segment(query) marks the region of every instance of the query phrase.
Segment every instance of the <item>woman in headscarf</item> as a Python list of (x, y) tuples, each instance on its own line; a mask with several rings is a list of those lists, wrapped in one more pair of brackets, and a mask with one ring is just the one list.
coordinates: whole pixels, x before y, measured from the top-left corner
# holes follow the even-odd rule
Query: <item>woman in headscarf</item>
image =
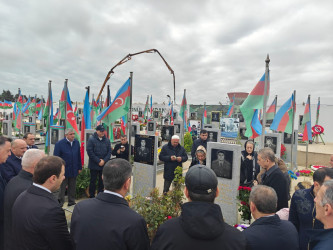
[(253, 141), (246, 141), (244, 146), (245, 148), (246, 149), (241, 152), (241, 166), (240, 181), (240, 185), (243, 186), (252, 186), (254, 181), (257, 180), (257, 176), (260, 171), (260, 167), (257, 162), (257, 152), (254, 151), (255, 145)]
[(191, 161), (190, 167), (191, 167), (198, 164), (205, 165), (206, 165), (206, 150), (201, 144), (197, 149), (195, 153), (195, 157), (192, 158), (192, 163)]

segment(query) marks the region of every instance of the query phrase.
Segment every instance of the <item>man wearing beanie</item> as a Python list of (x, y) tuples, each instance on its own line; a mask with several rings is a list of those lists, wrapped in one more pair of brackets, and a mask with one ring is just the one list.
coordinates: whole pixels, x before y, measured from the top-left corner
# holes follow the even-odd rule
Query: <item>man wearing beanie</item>
[(180, 217), (171, 219), (162, 224), (158, 230), (152, 244), (152, 249), (160, 250), (171, 249), (175, 250), (180, 249), (189, 249), (193, 250), (200, 249), (207, 249), (211, 250), (218, 249), (231, 249), (229, 250), (245, 249), (246, 243), (244, 236), (241, 232), (225, 223), (223, 219), (222, 212), (219, 205), (214, 204), (214, 200), (219, 194), (218, 183), (216, 175), (211, 169), (201, 165), (196, 165), (187, 171), (185, 178), (185, 187), (184, 192), (189, 201), (182, 205), (182, 212)]

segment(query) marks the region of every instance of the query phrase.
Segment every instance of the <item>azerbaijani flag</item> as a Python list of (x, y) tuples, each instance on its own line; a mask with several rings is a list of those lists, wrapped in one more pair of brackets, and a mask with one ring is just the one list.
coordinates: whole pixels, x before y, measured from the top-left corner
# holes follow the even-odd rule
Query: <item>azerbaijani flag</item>
[(118, 91), (113, 101), (97, 118), (98, 121), (103, 120), (104, 123), (108, 125), (120, 118), (128, 113), (130, 105), (130, 79), (128, 79), (122, 86)]
[(31, 100), (29, 96), (27, 103), (26, 101), (23, 107), (22, 112), (22, 113), (27, 114), (29, 113), (29, 107), (31, 103)]
[(276, 114), (274, 119), (271, 125), (270, 129), (277, 131), (284, 132), (289, 133), (287, 134), (292, 134), (292, 126), (294, 110), (295, 105), (294, 94), (292, 94), (292, 96), (284, 103)]
[(142, 118), (146, 119), (146, 112), (148, 116), (148, 107), (149, 103), (148, 105), (149, 100), (149, 96), (147, 96), (146, 104), (145, 105), (144, 112), (142, 114)]
[(320, 98), (318, 98), (317, 110), (316, 115), (316, 125), (318, 125), (319, 118), (320, 108)]
[(127, 119), (127, 115), (123, 115), (125, 116), (122, 116), (121, 121), (121, 131), (123, 135), (126, 134)]
[(174, 115), (173, 106), (173, 102), (171, 103), (170, 116), (170, 121), (171, 121), (170, 125), (174, 125)]
[(13, 102), (4, 100), (3, 104), (3, 108), (6, 109), (12, 108), (13, 106), (12, 107), (12, 103)]
[(66, 128), (72, 128), (75, 132), (75, 137), (79, 142), (80, 140), (79, 133), (76, 122), (76, 118), (74, 114), (71, 102), (71, 100), (68, 88), (67, 89), (67, 103), (66, 110), (67, 108), (66, 119)]
[(16, 116), (16, 121), (15, 126), (16, 130), (20, 131), (19, 130), (21, 129), (22, 121), (22, 113), (20, 109), (19, 108)]
[(181, 105), (180, 112), (180, 116), (182, 117), (184, 125), (184, 128), (186, 131), (187, 127), (187, 104), (186, 95), (186, 91), (184, 88), (184, 93)]
[(266, 120), (273, 120), (276, 112), (277, 97), (275, 97), (272, 103), (266, 112)]
[[(64, 83), (64, 87), (62, 91), (60, 100), (59, 104), (60, 116), (61, 119), (66, 119), (66, 115), (65, 112), (66, 108), (65, 104), (66, 106), (65, 93), (65, 86), (66, 86)], [(68, 89), (67, 90), (68, 92)]]
[(206, 107), (204, 104), (204, 109), (202, 118), (202, 122), (201, 127), (203, 128), (205, 123), (206, 125), (207, 123), (207, 112)]
[(57, 108), (56, 112), (53, 116), (53, 120), (55, 124), (57, 124), (59, 120), (58, 118), (59, 114), (59, 108)]
[(17, 102), (17, 105), (18, 109), (22, 109), (23, 105), (23, 98), (21, 94), (21, 90), (19, 88), (18, 98), (16, 104)]
[(311, 121), (311, 117), (310, 100), (310, 96), (309, 94), (308, 99), (305, 108), (302, 123), (302, 125), (304, 128), (302, 141), (311, 141), (312, 139)]
[[(240, 109), (245, 121), (246, 129), (245, 136), (251, 138), (255, 138), (260, 135), (261, 135), (262, 130), (262, 126), (258, 118), (259, 115), (258, 112), (259, 109), (263, 109), (264, 103), (264, 95), (266, 94), (267, 98), (268, 98), (270, 86), (269, 79), (269, 74), (268, 77), (268, 82), (267, 86), (266, 93), (264, 93), (265, 85), (265, 74), (264, 74), (246, 99), (241, 106)], [(257, 121), (258, 119), (259, 123)]]
[(85, 129), (91, 129), (90, 109), (89, 97), (89, 93), (87, 89), (86, 94), (84, 101), (84, 106), (81, 121), (81, 145), (80, 149), (81, 155), (81, 160), (82, 166), (84, 163), (84, 150), (85, 146), (84, 143)]
[(229, 106), (227, 114), (230, 118), (232, 114), (233, 114), (235, 102), (235, 94), (232, 99), (232, 101)]
[(152, 96), (151, 94), (150, 103), (150, 115), (151, 117), (153, 112), (152, 103)]
[(95, 126), (96, 122), (97, 115), (98, 111), (98, 105), (94, 98), (93, 97), (91, 108), (91, 113), (90, 118), (91, 116), (91, 122), (92, 126)]

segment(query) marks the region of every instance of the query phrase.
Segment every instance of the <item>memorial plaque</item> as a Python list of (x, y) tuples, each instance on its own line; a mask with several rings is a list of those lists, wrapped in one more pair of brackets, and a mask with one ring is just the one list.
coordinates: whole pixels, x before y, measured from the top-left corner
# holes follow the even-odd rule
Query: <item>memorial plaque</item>
[(190, 119), (192, 120), (196, 120), (197, 118), (197, 112), (191, 112), (190, 115)]
[(219, 196), (215, 200), (216, 204), (220, 205), (225, 222), (231, 225), (236, 224), (238, 219), (238, 210), (237, 203), (239, 202), (236, 198), (238, 194), (238, 188), (240, 180), (240, 169), (241, 147), (240, 145), (234, 145), (215, 142), (207, 142), (207, 158), (206, 165), (210, 168), (216, 173), (218, 181), (218, 185), (220, 192)]
[(245, 136), (246, 128), (240, 128), (239, 131), (239, 133), (241, 140), (248, 140), (248, 137)]
[(154, 121), (148, 121), (147, 126), (147, 134), (150, 135), (155, 135), (156, 129), (156, 122)]
[(159, 117), (159, 111), (153, 111), (153, 117), (156, 119), (160, 118)]
[(221, 142), (221, 130), (219, 129), (208, 128), (206, 129), (208, 133), (207, 142)]
[(272, 149), (274, 153), (277, 158), (280, 158), (281, 146), (281, 134), (279, 133), (267, 133), (265, 134), (264, 143), (264, 147), (268, 147)]
[(212, 111), (211, 114), (211, 121), (214, 122), (219, 122), (220, 120), (220, 111)]
[(143, 116), (143, 112), (141, 111), (139, 111), (138, 114), (139, 117), (142, 117)]
[[(142, 135), (136, 135), (135, 139), (134, 156), (133, 181), (133, 191), (134, 197), (136, 194), (140, 194), (144, 196), (148, 196), (151, 191), (156, 185), (156, 177), (157, 155), (157, 143), (158, 141), (156, 136)], [(145, 160), (149, 157), (149, 162)]]
[(193, 135), (198, 136), (200, 134), (201, 128), (201, 120), (191, 120), (189, 121), (189, 125), (191, 128), (192, 134), (195, 134)]
[(161, 133), (162, 141), (168, 142), (174, 134), (174, 126), (170, 125), (163, 125), (161, 129)]
[(50, 125), (51, 133), (51, 144), (53, 144), (53, 145), (57, 143), (57, 142), (65, 137), (64, 132), (64, 128), (65, 127), (61, 126), (52, 125), (51, 127)]
[(237, 138), (238, 134), (239, 126), (239, 119), (237, 118), (222, 118), (220, 122), (221, 130), (221, 136), (229, 138)]
[(35, 123), (25, 122), (23, 124), (23, 129), (24, 133), (30, 133), (35, 134), (36, 132), (36, 125)]
[(9, 137), (12, 137), (12, 121), (10, 120), (4, 120), (3, 123), (2, 130), (2, 134)]
[(178, 115), (178, 112), (173, 112), (173, 116), (174, 120), (176, 120)]
[[(297, 150), (298, 142), (297, 135), (298, 137), (298, 132), (296, 129), (294, 132), (294, 143), (295, 144), (291, 145), (291, 134), (283, 133), (284, 135), (284, 144), (286, 148), (286, 156), (283, 160), (290, 163), (291, 161), (291, 149), (293, 146), (293, 162), (292, 167), (295, 167), (297, 166)], [(292, 169), (294, 168), (290, 168)]]

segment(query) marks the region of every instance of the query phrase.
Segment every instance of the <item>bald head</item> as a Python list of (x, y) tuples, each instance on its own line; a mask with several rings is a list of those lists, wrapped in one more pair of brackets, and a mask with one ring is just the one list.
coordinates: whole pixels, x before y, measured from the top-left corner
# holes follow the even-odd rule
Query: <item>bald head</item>
[(20, 139), (17, 139), (13, 141), (11, 145), (11, 149), (13, 154), (18, 157), (22, 157), (27, 150), (27, 144), (24, 140)]
[(42, 151), (38, 149), (31, 149), (26, 152), (25, 153), (22, 159), (22, 169), (33, 174), (34, 173), (34, 169), (37, 164), (41, 158), (42, 159), (45, 155), (46, 154)]

